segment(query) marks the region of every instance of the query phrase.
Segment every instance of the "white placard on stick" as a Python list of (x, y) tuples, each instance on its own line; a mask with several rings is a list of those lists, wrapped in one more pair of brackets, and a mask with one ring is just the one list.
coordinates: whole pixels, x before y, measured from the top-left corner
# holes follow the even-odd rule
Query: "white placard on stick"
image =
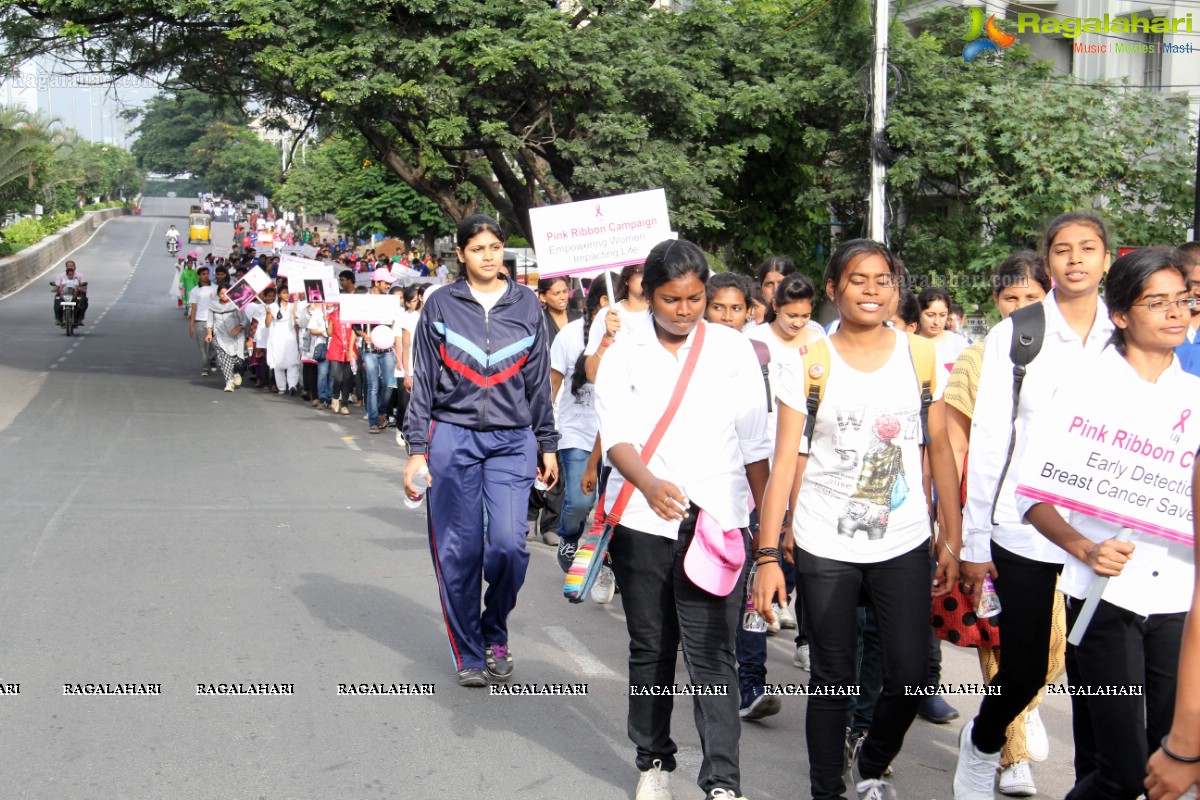
[(347, 323), (393, 324), (400, 309), (400, 300), (398, 295), (357, 294), (343, 294), (336, 297), (341, 307), (340, 317), (342, 322)]
[(544, 278), (617, 268), (642, 262), (655, 244), (672, 237), (665, 191), (657, 189), (648, 191), (530, 209), (530, 220), (537, 257), (539, 277)]
[(259, 267), (254, 267), (244, 276), (233, 284), (228, 291), (228, 295), (238, 308), (244, 308), (250, 303), (268, 286), (272, 284), (270, 276)]

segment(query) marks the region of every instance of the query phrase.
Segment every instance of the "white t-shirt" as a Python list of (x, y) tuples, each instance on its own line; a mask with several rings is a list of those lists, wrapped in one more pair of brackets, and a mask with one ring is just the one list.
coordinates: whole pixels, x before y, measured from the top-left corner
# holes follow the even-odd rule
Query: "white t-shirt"
[(473, 296), (482, 306), (486, 317), (503, 296), (508, 286), (505, 284), (498, 290), (491, 292), (485, 292), (469, 287)]
[(560, 434), (559, 451), (571, 448), (591, 451), (598, 428), (598, 422), (594, 408), (594, 386), (590, 382), (581, 387), (577, 397), (570, 389), (577, 361), (584, 351), (583, 336), (583, 319), (577, 319), (567, 324), (559, 333), (551, 346), (550, 361), (551, 368), (564, 376), (559, 396), (556, 403), (557, 425)]
[[(621, 327), (616, 337), (620, 338), (638, 331), (644, 327), (652, 327), (652, 317), (649, 311), (633, 312), (626, 309), (622, 303), (617, 303), (616, 308), (620, 317)], [(593, 354), (598, 350), (601, 340), (606, 332), (606, 321), (607, 309), (602, 309), (595, 317), (589, 330), (587, 346), (585, 354), (589, 356)]]
[[(768, 417), (768, 432), (773, 444), (776, 438), (777, 418), (777, 398), (780, 384), (780, 372), (786, 365), (795, 363), (797, 370), (802, 360), (798, 348), (788, 347), (774, 332), (769, 324), (756, 326), (745, 333), (748, 339), (765, 342), (770, 354), (770, 361), (768, 365), (768, 378), (772, 400)], [(824, 329), (818, 325), (821, 336), (824, 339)], [(766, 401), (766, 395), (764, 390), (764, 404)]]
[(189, 296), (189, 302), (195, 309), (195, 319), (199, 321), (207, 319), (210, 306), (216, 294), (216, 287), (211, 284), (207, 286), (197, 286), (193, 288)]
[[(819, 411), (793, 524), (796, 545), (815, 556), (852, 563), (878, 563), (907, 553), (931, 535), (929, 516), (923, 492), (919, 387), (905, 334), (897, 334), (892, 354), (884, 366), (873, 372), (861, 372), (842, 360), (831, 340), (829, 376)], [(806, 413), (806, 383), (802, 366), (782, 369), (777, 397), (793, 409)]]
[[(415, 341), (415, 331), (420, 315), (420, 311), (410, 312), (405, 310), (397, 317), (397, 364), (398, 374), (414, 374), (411, 361), (412, 355), (411, 351)], [(403, 354), (402, 331), (407, 331), (409, 335), (410, 346), (409, 363), (401, 364)]]

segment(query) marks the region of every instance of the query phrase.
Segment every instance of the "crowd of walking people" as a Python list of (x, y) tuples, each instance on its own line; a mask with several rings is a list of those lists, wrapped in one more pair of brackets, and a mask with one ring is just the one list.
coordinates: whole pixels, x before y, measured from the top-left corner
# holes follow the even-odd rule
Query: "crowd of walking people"
[[(676, 759), (670, 694), (643, 689), (673, 686), (679, 651), (693, 686), (722, 688), (692, 697), (703, 756), (697, 783), (709, 798), (741, 798), (740, 726), (779, 712), (783, 701), (767, 677), (767, 636), (795, 630), (792, 670), (808, 686), (805, 732), (809, 789), (816, 800), (846, 796), (880, 800), (892, 795), (890, 776), (916, 717), (946, 725), (960, 714), (938, 694), (942, 642), (976, 647), (987, 693), (960, 731), (957, 760), (947, 759), (955, 800), (1036, 795), (1033, 763), (1047, 759), (1049, 742), (1037, 708), (1049, 682), (1084, 688), (1141, 686), (1137, 696), (1072, 695), (1075, 784), (1068, 797), (1174, 799), (1200, 779), (1200, 629), (1195, 606), (1194, 546), (1124, 529), (1116, 522), (1029, 499), (1016, 491), (1041, 416), (1072, 392), (1168, 399), (1189, 410), (1200, 396), (1200, 244), (1143, 248), (1113, 260), (1104, 221), (1075, 211), (1050, 220), (1039, 252), (1013, 252), (992, 275), (992, 297), (1003, 321), (975, 343), (964, 335), (962, 311), (945, 288), (916, 291), (908, 268), (881, 243), (854, 239), (835, 249), (819, 286), (785, 257), (767, 259), (754, 276), (712, 272), (702, 249), (686, 240), (664, 241), (617, 276), (611, 299), (604, 279), (582, 291), (568, 278), (545, 279), (533, 291), (503, 274), (504, 232), (494, 219), (476, 215), (460, 223), (455, 244), (461, 274), (447, 284), (397, 286), (386, 262), (348, 267), (337, 275), (342, 291), (396, 295), (396, 320), (383, 328), (341, 323), (337, 303), (304, 303), (281, 278), (240, 311), (225, 290), (253, 258), (200, 265), (185, 307), (203, 375), (215, 370), (230, 392), (246, 381), (261, 391), (301, 396), (316, 408), (344, 415), (361, 405), (371, 434), (391, 427), (409, 455), (403, 478), (406, 496), (426, 503), (430, 546), (456, 679), (468, 688), (511, 679), (516, 667), (507, 624), (526, 576), (531, 535), (555, 546), (564, 574), (573, 566), (598, 501), (615, 528), (591, 598), (605, 604), (620, 592), (629, 640), (628, 733), (636, 749), (637, 800), (669, 800)], [(1065, 642), (1096, 576), (1115, 577), (1078, 645)], [(827, 329), (813, 319), (824, 296), (838, 317)]]

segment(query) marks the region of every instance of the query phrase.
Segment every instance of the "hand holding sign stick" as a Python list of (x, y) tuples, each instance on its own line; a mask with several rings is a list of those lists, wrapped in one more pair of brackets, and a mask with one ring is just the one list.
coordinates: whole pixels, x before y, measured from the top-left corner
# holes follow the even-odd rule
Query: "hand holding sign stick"
[[(1089, 586), (1088, 594), (1080, 613), (1068, 636), (1067, 642), (1072, 645), (1078, 646), (1082, 640), (1100, 602), (1111, 575), (1096, 575)], [(1119, 542), (1130, 542), (1133, 532), (1129, 527), (1123, 527), (1114, 539)]]

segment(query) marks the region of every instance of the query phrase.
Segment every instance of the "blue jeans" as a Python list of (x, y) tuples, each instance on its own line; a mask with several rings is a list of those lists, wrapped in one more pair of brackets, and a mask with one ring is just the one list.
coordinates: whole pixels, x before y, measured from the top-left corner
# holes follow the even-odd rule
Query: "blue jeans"
[(380, 353), (365, 351), (362, 355), (365, 378), (365, 396), (367, 419), (369, 425), (376, 426), (386, 419), (386, 414), (381, 421), (379, 408), (388, 396), (388, 385), (394, 374), (394, 353), (390, 351)]
[(330, 362), (328, 359), (318, 362), (317, 367), (318, 371), (317, 388), (319, 400), (327, 403), (331, 401), (333, 392), (332, 385), (332, 378)]
[(558, 521), (557, 533), (560, 538), (576, 539), (586, 530), (588, 523), (588, 515), (595, 502), (595, 493), (583, 494), (580, 484), (591, 451), (577, 448), (568, 448), (558, 451), (560, 474), (559, 479), (563, 483), (564, 493)]

